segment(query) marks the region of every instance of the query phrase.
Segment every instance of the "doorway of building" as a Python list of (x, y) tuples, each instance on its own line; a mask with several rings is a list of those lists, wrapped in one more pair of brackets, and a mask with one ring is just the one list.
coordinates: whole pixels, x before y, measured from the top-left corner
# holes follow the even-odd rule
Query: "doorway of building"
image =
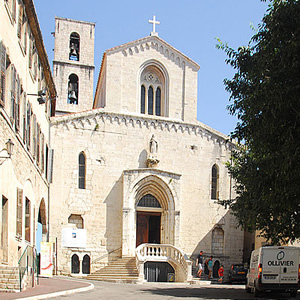
[(161, 217), (161, 213), (159, 212), (143, 212), (139, 211), (137, 212), (136, 233), (136, 246), (139, 246), (140, 244), (147, 243), (151, 243), (160, 244), (160, 237)]

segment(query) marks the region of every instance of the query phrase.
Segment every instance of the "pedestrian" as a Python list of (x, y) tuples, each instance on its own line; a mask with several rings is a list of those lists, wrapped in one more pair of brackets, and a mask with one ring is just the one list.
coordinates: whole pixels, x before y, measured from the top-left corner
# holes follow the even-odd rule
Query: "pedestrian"
[(212, 261), (213, 257), (211, 255), (205, 262), (206, 265), (209, 272), (208, 277), (209, 280), (211, 277), (212, 270), (213, 264), (213, 259)]
[(221, 265), (218, 271), (218, 275), (219, 277), (218, 281), (219, 283), (223, 283), (224, 277), (224, 269), (223, 265)]
[(203, 251), (200, 251), (197, 257), (196, 261), (196, 265), (198, 268), (197, 275), (200, 279), (203, 269)]

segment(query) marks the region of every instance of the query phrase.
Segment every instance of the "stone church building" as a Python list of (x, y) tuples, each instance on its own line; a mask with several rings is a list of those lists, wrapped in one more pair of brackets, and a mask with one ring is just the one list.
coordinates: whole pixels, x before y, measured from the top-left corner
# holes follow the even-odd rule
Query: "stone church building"
[(57, 91), (56, 116), (51, 118), (51, 147), (53, 151), (53, 172), (50, 187), (50, 239), (57, 242), (57, 271), (64, 274), (88, 274), (110, 263), (118, 257), (135, 257), (141, 280), (147, 270), (147, 262), (167, 263), (174, 273), (176, 282), (190, 280), (195, 257), (203, 249), (205, 257), (212, 255), (215, 264), (223, 264), (227, 270), (231, 263), (241, 263), (243, 259), (244, 232), (236, 226), (236, 221), (229, 211), (217, 204), (217, 199), (229, 199), (234, 197), (233, 183), (224, 164), (229, 160), (234, 144), (223, 134), (197, 120), (197, 80), (199, 65), (159, 37), (155, 29), (155, 19), (152, 33), (148, 36), (107, 50), (103, 55), (94, 98), (93, 93), (94, 61), (94, 23), (73, 20), (57, 17), (55, 21), (55, 45), (53, 67), (53, 76)]

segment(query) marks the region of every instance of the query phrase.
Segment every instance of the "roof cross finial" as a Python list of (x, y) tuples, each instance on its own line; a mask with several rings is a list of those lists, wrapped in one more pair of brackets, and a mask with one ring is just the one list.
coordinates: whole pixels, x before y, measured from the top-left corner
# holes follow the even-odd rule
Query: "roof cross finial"
[(148, 20), (150, 21), (148, 22), (153, 24), (153, 30), (150, 35), (153, 36), (158, 36), (158, 34), (155, 29), (157, 23), (158, 26), (160, 23), (159, 21), (156, 21), (156, 16), (154, 15), (152, 20)]

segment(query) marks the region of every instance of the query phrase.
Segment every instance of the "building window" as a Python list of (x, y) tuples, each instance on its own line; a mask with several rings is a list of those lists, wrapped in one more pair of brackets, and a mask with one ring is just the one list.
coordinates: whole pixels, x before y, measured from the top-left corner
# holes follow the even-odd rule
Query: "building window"
[(30, 200), (26, 198), (25, 205), (25, 240), (29, 242), (30, 242), (31, 238), (31, 229), (30, 231), (31, 216), (30, 211), (31, 213), (31, 205)]
[(224, 232), (222, 228), (216, 227), (212, 232), (212, 254), (215, 255), (222, 255), (224, 250)]
[(213, 165), (212, 169), (211, 182), (211, 199), (216, 200), (219, 198), (219, 174), (217, 165)]
[(16, 16), (16, 0), (4, 0), (4, 2), (6, 5), (8, 11), (10, 15), (11, 21), (14, 22), (15, 22)]
[(69, 49), (70, 47), (69, 56), (69, 60), (75, 61), (79, 61), (79, 57), (80, 43), (80, 37), (78, 33), (73, 32), (70, 36), (70, 44)]
[(70, 224), (74, 224), (78, 229), (82, 229), (84, 228), (84, 224), (83, 219), (81, 216), (82, 215), (71, 214), (68, 219), (68, 223)]
[(85, 189), (85, 185), (86, 167), (86, 160), (85, 156), (83, 152), (82, 151), (79, 155), (79, 182), (78, 180), (79, 189)]
[(157, 199), (152, 195), (150, 194), (146, 194), (148, 195), (143, 196), (139, 201), (137, 206), (140, 207), (146, 207), (161, 208), (161, 206)]
[(143, 70), (140, 81), (141, 83), (140, 108), (140, 112), (143, 114), (153, 115), (160, 116), (167, 116), (166, 91), (166, 81), (162, 71), (158, 67), (154, 66), (148, 66)]
[(79, 258), (77, 254), (73, 254), (71, 260), (71, 273), (76, 274), (78, 274), (80, 270), (80, 265)]
[(16, 234), (20, 239), (22, 236), (22, 220), (23, 202), (23, 190), (18, 188), (17, 189), (17, 208), (16, 217), (17, 215), (16, 222)]
[(86, 254), (87, 255), (84, 255), (82, 263), (82, 273), (85, 274), (90, 274), (90, 256)]
[(145, 114), (145, 87), (143, 84), (141, 87), (141, 113), (144, 114)]
[(76, 74), (72, 74), (69, 76), (68, 87), (68, 104), (78, 104), (78, 90), (79, 86), (78, 77)]
[(22, 3), (20, 1), (19, 7), (19, 11), (18, 26), (18, 30), (17, 34), (20, 42), (21, 47), (22, 46), (24, 53), (26, 53), (27, 41), (27, 19), (24, 7)]
[(7, 63), (6, 54), (6, 48), (4, 44), (0, 40), (0, 105), (4, 107), (5, 103), (5, 88)]

